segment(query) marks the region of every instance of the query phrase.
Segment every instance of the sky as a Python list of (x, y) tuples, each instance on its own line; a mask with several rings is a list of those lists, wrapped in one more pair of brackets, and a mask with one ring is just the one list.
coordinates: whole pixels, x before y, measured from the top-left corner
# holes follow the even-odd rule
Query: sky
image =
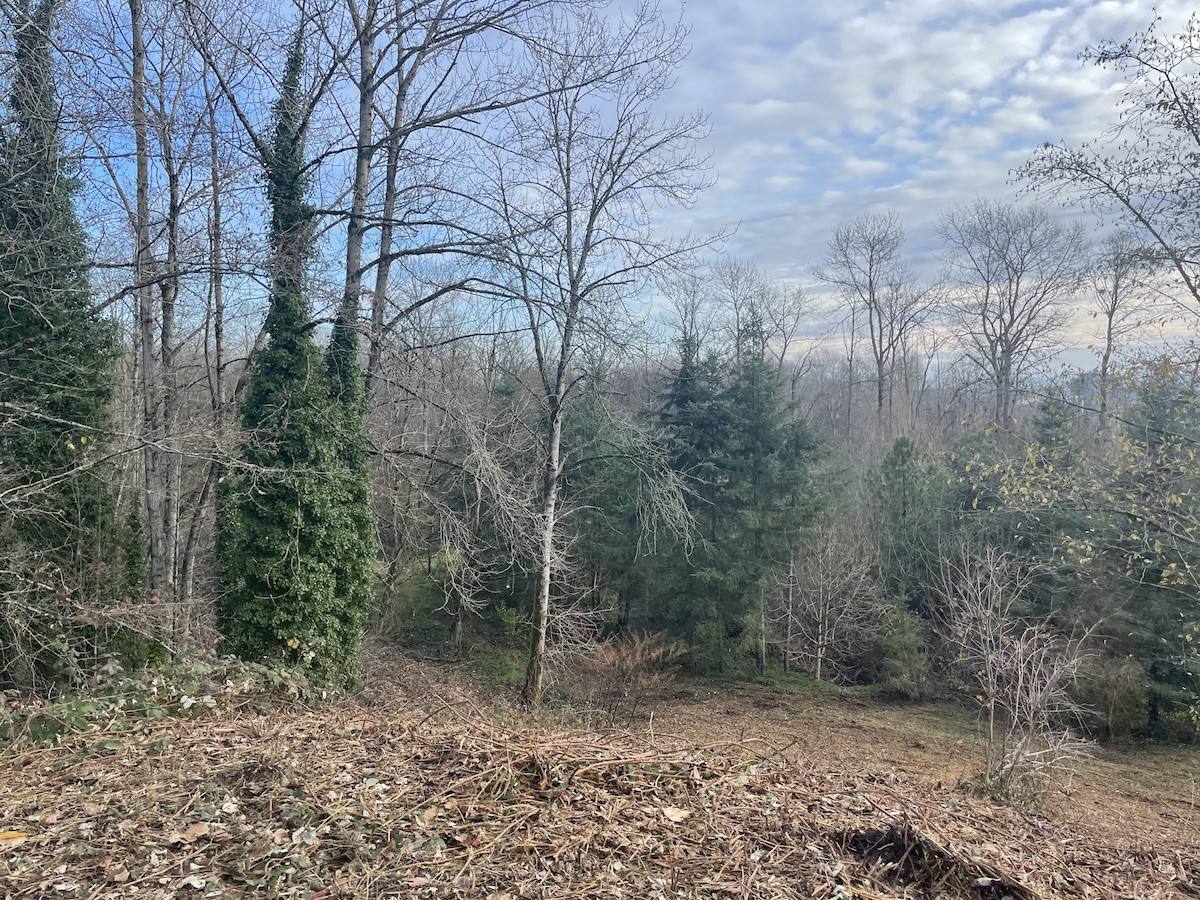
[[(678, 109), (704, 109), (712, 130), (706, 142), (716, 182), (690, 210), (672, 215), (671, 230), (705, 234), (736, 225), (725, 252), (756, 263), (770, 277), (807, 282), (835, 225), (863, 214), (892, 208), (901, 215), (908, 237), (907, 253), (917, 269), (931, 277), (937, 270), (935, 222), (940, 211), (978, 196), (1017, 200), (1010, 174), (1043, 141), (1078, 143), (1114, 123), (1122, 87), (1114, 73), (1078, 60), (1084, 47), (1105, 39), (1120, 40), (1147, 28), (1155, 12), (1149, 3), (1120, 0), (1072, 0), (1056, 3), (1002, 0), (691, 0), (683, 9), (693, 48), (670, 99)], [(1173, 0), (1157, 5), (1166, 27), (1182, 23), (1194, 7)]]

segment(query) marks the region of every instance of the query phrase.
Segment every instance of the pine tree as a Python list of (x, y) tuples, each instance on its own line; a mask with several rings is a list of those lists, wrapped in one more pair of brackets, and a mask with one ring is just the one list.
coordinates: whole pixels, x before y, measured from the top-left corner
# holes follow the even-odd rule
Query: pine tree
[(670, 384), (661, 420), (670, 433), (674, 464), (687, 477), (693, 493), (693, 513), (700, 527), (700, 542), (689, 557), (678, 556), (674, 564), (680, 571), (660, 582), (668, 594), (669, 617), (675, 630), (691, 642), (691, 665), (702, 670), (728, 669), (736, 649), (757, 645), (760, 668), (764, 663), (761, 636), (763, 591), (768, 573), (786, 557), (785, 547), (814, 510), (813, 497), (807, 483), (808, 465), (816, 446), (803, 422), (794, 417), (784, 402), (777, 372), (768, 360), (761, 322), (752, 321), (741, 331), (736, 362), (726, 374), (720, 357), (710, 354), (703, 357), (688, 339), (682, 342), (680, 366)]
[(319, 681), (351, 688), (357, 680), (362, 627), (368, 606), (374, 542), (367, 485), (362, 392), (353, 333), (337, 327), (325, 357), (314, 342), (304, 273), (312, 252), (315, 211), (307, 201), (308, 179), (303, 151), (308, 110), (299, 89), (304, 53), (299, 35), (289, 52), (280, 97), (276, 105), (273, 139), (264, 166), (271, 213), (271, 294), (266, 326), (269, 341), (256, 361), (241, 412), (247, 434), (241, 467), (226, 482), (219, 541), (224, 588), (217, 618), (229, 651), (249, 659), (280, 658), (309, 670)]

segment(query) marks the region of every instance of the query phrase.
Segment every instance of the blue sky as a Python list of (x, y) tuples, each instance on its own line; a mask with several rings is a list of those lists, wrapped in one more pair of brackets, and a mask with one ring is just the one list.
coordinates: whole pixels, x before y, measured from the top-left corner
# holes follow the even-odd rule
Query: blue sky
[[(1008, 174), (1043, 140), (1079, 142), (1114, 122), (1122, 86), (1111, 72), (1079, 62), (1078, 55), (1089, 43), (1127, 37), (1149, 25), (1155, 11), (1145, 1), (1089, 0), (1055, 3), (1002, 0), (843, 0), (837, 3), (805, 0), (693, 0), (683, 8), (694, 48), (670, 100), (678, 109), (701, 107), (710, 115), (711, 134), (706, 143), (717, 181), (692, 210), (672, 215), (669, 228), (703, 233), (738, 224), (726, 252), (755, 262), (770, 276), (808, 281), (807, 268), (820, 260), (829, 233), (838, 222), (888, 207), (901, 213), (909, 238), (908, 250), (917, 268), (930, 274), (937, 268), (934, 223), (940, 210), (978, 196), (1016, 198)], [(1192, 8), (1172, 0), (1157, 5), (1166, 27), (1182, 23)]]

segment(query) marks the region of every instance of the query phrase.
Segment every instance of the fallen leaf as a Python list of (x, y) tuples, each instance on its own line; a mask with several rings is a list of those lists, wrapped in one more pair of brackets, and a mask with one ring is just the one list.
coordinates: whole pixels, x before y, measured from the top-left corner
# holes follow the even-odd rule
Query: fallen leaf
[(680, 823), (686, 820), (691, 815), (690, 811), (671, 806), (660, 808), (663, 814), (671, 823)]
[(128, 869), (124, 864), (111, 859), (106, 859), (104, 865), (104, 872), (107, 881), (114, 883), (123, 883), (129, 879), (130, 873)]
[(210, 831), (208, 824), (202, 822), (190, 826), (182, 833), (172, 833), (168, 839), (169, 843), (174, 844), (186, 843), (189, 844), (193, 843), (200, 838), (208, 835)]
[(87, 816), (96, 816), (104, 812), (105, 807), (103, 805), (91, 801), (83, 803), (82, 807), (83, 811)]
[(19, 831), (0, 831), (0, 850), (10, 849), (20, 845), (26, 841), (28, 837), (27, 833)]

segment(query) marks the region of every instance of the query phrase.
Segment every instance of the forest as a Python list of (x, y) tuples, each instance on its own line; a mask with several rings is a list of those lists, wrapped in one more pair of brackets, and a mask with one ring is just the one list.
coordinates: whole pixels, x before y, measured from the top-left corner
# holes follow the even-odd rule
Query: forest
[(665, 668), (715, 684), (803, 677), (907, 702), (954, 696), (978, 715), (985, 738), (982, 783), (1004, 793), (1061, 768), (1095, 742), (1200, 740), (1200, 522), (1197, 175), (1200, 22), (1175, 35), (1158, 26), (1083, 50), (1087, 62), (1120, 72), (1126, 92), (1087, 144), (1031, 146), (1008, 199), (976, 198), (938, 213), (935, 266), (910, 251), (900, 214), (885, 208), (845, 218), (823, 245), (794, 248), (807, 276), (787, 281), (721, 251), (728, 234), (663, 234), (660, 212), (689, 206), (711, 182), (705, 115), (662, 113), (688, 45), (686, 22), (649, 0), (618, 10), (593, 0), (321, 0), (289, 7), (218, 0), (5, 0), (0, 82), (0, 677), (7, 727), (28, 727), (28, 711), (127, 674), (231, 658), (288, 672), (333, 695), (359, 690), (363, 641), (463, 665), (536, 707), (574, 704), (626, 717), (662, 685)]

